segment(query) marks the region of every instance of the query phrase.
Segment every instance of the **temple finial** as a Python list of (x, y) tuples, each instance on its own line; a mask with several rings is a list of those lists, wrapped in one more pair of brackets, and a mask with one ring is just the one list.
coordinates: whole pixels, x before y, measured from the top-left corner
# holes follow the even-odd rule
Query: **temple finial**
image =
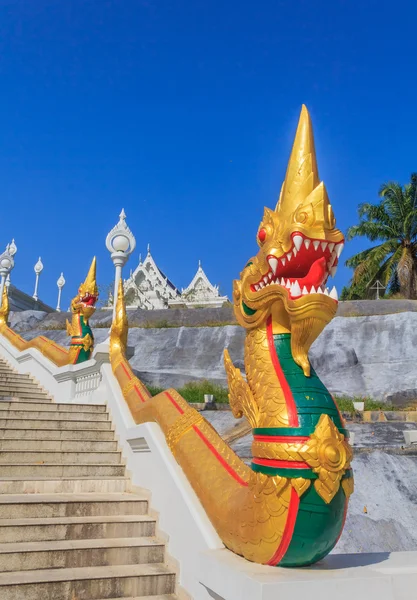
[(150, 243), (148, 243), (147, 247), (147, 251), (149, 255), (150, 253)]
[(279, 200), (277, 205), (276, 210), (282, 213), (287, 214), (294, 211), (299, 203), (303, 201), (319, 184), (319, 178), (311, 119), (308, 110), (303, 104), (301, 112), (294, 142)]

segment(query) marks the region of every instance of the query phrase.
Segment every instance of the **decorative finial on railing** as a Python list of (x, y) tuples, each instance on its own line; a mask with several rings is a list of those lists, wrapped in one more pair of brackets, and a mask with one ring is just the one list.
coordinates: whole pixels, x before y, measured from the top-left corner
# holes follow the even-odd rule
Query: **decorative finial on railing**
[(44, 266), (41, 260), (40, 256), (37, 262), (34, 267), (34, 269), (36, 276), (35, 283), (35, 287), (33, 297), (37, 302), (38, 299), (38, 291), (39, 279), (40, 275), (43, 270)]
[(56, 310), (57, 312), (61, 312), (60, 304), (61, 300), (62, 289), (64, 286), (66, 282), (62, 272), (61, 274), (57, 281), (58, 291), (58, 297)]
[(113, 304), (113, 319), (115, 318), (116, 310), (116, 300), (118, 292), (119, 284), (122, 274), (122, 268), (127, 261), (130, 255), (134, 250), (136, 246), (136, 241), (132, 232), (126, 222), (126, 215), (123, 208), (119, 216), (119, 221), (108, 234), (106, 240), (106, 246), (111, 254), (111, 258), (115, 267), (114, 299)]
[(3, 298), (3, 294), (5, 286), (6, 280), (11, 271), (14, 267), (13, 250), (13, 246), (11, 252), (10, 249), (11, 244), (8, 244), (5, 251), (0, 255), (0, 298)]

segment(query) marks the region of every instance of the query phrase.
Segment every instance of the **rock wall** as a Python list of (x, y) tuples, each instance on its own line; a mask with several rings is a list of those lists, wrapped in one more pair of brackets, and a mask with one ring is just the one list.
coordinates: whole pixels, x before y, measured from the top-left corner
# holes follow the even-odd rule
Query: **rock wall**
[[(402, 312), (397, 314), (354, 317), (335, 317), (311, 347), (310, 356), (312, 364), (331, 392), (339, 395), (356, 396), (367, 396), (392, 402), (398, 405), (409, 404), (417, 399), (417, 312)], [(213, 327), (182, 327), (150, 328), (132, 327), (129, 332), (129, 345), (134, 347), (135, 353), (131, 361), (132, 366), (146, 383), (164, 387), (173, 386), (178, 387), (191, 380), (207, 379), (226, 385), (223, 363), (223, 349), (228, 348), (232, 358), (237, 366), (243, 367), (243, 347), (245, 332), (240, 326), (226, 325)], [(33, 311), (11, 315), (11, 325), (16, 331), (20, 330), (27, 340), (39, 335), (45, 335), (64, 345), (69, 344), (65, 331), (43, 329), (44, 326), (55, 326), (50, 319), (61, 320), (67, 315), (50, 315), (45, 318), (45, 314)], [(97, 343), (108, 338), (108, 329), (98, 315), (93, 321), (100, 326), (94, 329)], [(191, 314), (196, 311), (183, 311)], [(163, 311), (166, 315), (172, 311)]]

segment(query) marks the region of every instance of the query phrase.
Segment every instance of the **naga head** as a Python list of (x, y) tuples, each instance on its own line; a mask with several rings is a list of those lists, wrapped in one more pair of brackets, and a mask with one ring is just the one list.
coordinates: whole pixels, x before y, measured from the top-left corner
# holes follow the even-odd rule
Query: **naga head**
[(281, 193), (275, 210), (266, 208), (257, 233), (257, 241), (260, 248), (256, 256), (250, 259), (241, 274), (240, 280), (234, 281), (233, 293), (235, 312), (238, 322), (247, 329), (260, 327), (270, 315), (275, 332), (292, 332), (291, 343), (293, 358), (302, 367), (306, 377), (311, 373), (307, 353), (312, 343), (335, 314), (337, 309), (337, 293), (335, 287), (331, 291), (326, 287), (329, 276), (334, 276), (344, 243), (343, 234), (336, 227), (336, 222), (324, 183), (319, 180), (311, 121), (307, 108), (303, 104), (294, 143)]
[(94, 257), (85, 281), (80, 285), (77, 296), (71, 301), (71, 308), (74, 313), (78, 313), (82, 315), (86, 321), (91, 317), (95, 310), (95, 305), (98, 299), (98, 290), (96, 282), (96, 258)]

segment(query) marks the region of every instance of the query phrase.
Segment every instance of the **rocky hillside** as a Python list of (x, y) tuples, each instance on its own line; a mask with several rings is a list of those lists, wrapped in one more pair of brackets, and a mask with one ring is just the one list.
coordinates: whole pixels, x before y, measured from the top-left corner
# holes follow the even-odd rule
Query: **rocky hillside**
[[(310, 349), (310, 360), (331, 393), (350, 396), (367, 396), (401, 405), (417, 399), (417, 324), (416, 301), (380, 301), (374, 302), (341, 303), (338, 314), (347, 315), (336, 317), (326, 328)], [(208, 379), (221, 384), (226, 384), (222, 354), (227, 347), (237, 366), (243, 367), (243, 346), (245, 333), (239, 326), (231, 324), (234, 320), (231, 307), (216, 310), (134, 311), (128, 314), (131, 326), (128, 344), (135, 349), (131, 364), (145, 382), (156, 385), (178, 387), (191, 380)], [(11, 314), (11, 326), (28, 340), (40, 334), (45, 335), (64, 345), (69, 343), (63, 328), (67, 314), (48, 314), (32, 311)], [(97, 312), (92, 322), (97, 342), (107, 339), (111, 313), (103, 310)], [(358, 316), (371, 310), (381, 313), (370, 316)]]

